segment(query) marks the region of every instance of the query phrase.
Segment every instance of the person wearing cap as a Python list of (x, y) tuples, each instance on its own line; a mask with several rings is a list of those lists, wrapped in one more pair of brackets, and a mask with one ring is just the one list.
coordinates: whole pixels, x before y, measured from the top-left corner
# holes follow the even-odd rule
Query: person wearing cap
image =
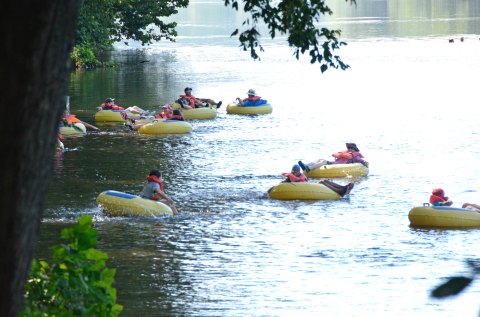
[(355, 143), (346, 143), (346, 150), (332, 154), (335, 159), (334, 161), (330, 161), (323, 159), (319, 159), (315, 161), (306, 164), (300, 161), (298, 163), (304, 171), (308, 172), (313, 169), (326, 165), (335, 164), (345, 164), (360, 163), (367, 167), (369, 166), (368, 160), (366, 161)]
[(253, 106), (258, 106), (262, 105), (267, 104), (267, 100), (263, 99), (259, 96), (257, 95), (255, 90), (253, 89), (249, 89), (247, 93), (248, 98), (243, 99), (243, 100), (238, 97), (236, 98), (238, 107), (239, 106), (246, 106), (244, 107)]
[(308, 178), (301, 172), (300, 167), (299, 165), (295, 164), (292, 168), (290, 173), (282, 173), (282, 176), (288, 177), (282, 182), (308, 182)]
[[(353, 182), (346, 185), (341, 185), (329, 180), (323, 180), (318, 183), (325, 186), (338, 194), (342, 197), (350, 193), (354, 186)], [(294, 164), (290, 173), (282, 173), (282, 176), (288, 177), (282, 183), (291, 182), (308, 182), (307, 176), (302, 173), (298, 164)]]
[[(184, 95), (180, 95), (180, 98), (175, 102), (178, 102), (182, 108), (196, 108), (207, 107), (210, 105), (214, 105), (218, 108), (222, 105), (222, 101), (219, 101), (218, 103), (213, 100), (209, 98), (198, 98), (192, 95), (192, 88), (187, 86), (184, 90)], [(205, 102), (208, 105), (204, 105)]]
[(434, 188), (432, 191), (429, 201), (431, 205), (438, 206), (451, 206), (453, 203), (445, 194), (444, 190), (441, 188)]
[(158, 119), (161, 118), (166, 120), (171, 118), (173, 114), (173, 109), (171, 105), (167, 104), (166, 104), (162, 106), (162, 112), (154, 117)]
[(124, 108), (117, 105), (115, 105), (114, 100), (113, 98), (107, 98), (104, 103), (100, 105), (101, 106), (96, 109), (99, 110), (125, 110)]

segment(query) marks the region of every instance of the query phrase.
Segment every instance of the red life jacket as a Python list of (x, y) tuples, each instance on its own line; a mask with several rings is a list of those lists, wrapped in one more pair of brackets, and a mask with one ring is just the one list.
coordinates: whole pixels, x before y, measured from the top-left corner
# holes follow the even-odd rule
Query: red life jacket
[(189, 105), (190, 107), (195, 108), (196, 98), (192, 95), (189, 96), (185, 95), (180, 95), (181, 98), (188, 99), (189, 101)]
[(442, 202), (442, 203), (446, 201), (443, 197), (432, 194), (430, 197), (430, 201), (429, 199), (430, 204), (434, 205), (437, 202)]
[(104, 104), (101, 105), (102, 109), (105, 110), (125, 110), (124, 108), (117, 105), (113, 105), (104, 103)]
[(170, 120), (177, 120), (184, 121), (184, 118), (180, 115), (172, 115), (170, 118)]
[(252, 96), (254, 97), (250, 97), (243, 99), (243, 102), (250, 101), (256, 101), (262, 98), (259, 96)]
[(165, 109), (160, 113), (160, 117), (164, 119), (170, 119), (173, 113), (173, 110)]
[(291, 183), (292, 182), (308, 182), (308, 178), (302, 172), (300, 176), (297, 176), (292, 173), (285, 173), (282, 175), (287, 176)]

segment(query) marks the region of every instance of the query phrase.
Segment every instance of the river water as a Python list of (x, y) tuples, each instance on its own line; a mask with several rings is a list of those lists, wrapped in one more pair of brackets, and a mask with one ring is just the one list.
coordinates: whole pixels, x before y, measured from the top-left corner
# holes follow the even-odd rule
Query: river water
[[(322, 26), (343, 29), (342, 40), (349, 42), (338, 53), (351, 68), (347, 71), (329, 70), (323, 74), (305, 58), (297, 62), (282, 37), (271, 41), (265, 33), (261, 61), (252, 61), (229, 34), (241, 23), (243, 15), (223, 7), (222, 1), (193, 1), (188, 9), (180, 10), (177, 43), (159, 43), (144, 49), (135, 43), (119, 44), (112, 57), (119, 63), (117, 68), (73, 72), (69, 90), (71, 111), (81, 119), (102, 129), (79, 138), (66, 139), (66, 152), (57, 155), (37, 253), (44, 255), (50, 245), (58, 240), (59, 230), (83, 214), (92, 214), (100, 235), (98, 247), (110, 255), (109, 266), (117, 269), (116, 282), (119, 303), (125, 306), (123, 316), (476, 316), (480, 306), (480, 287), (474, 283), (466, 292), (450, 300), (438, 301), (429, 297), (429, 291), (449, 276), (463, 274), (468, 270), (463, 260), (479, 257), (479, 230), (432, 230), (409, 228), (408, 212), (414, 206), (427, 202), (432, 187), (443, 187), (457, 207), (466, 201), (479, 203), (480, 152), (478, 78), (480, 71), (480, 5), (475, 1), (358, 1), (357, 8), (342, 1), (332, 2), (333, 15), (321, 20)], [(296, 161), (330, 157), (331, 153), (343, 150), (345, 142), (355, 142), (370, 163), (369, 177), (356, 180), (350, 196), (336, 201), (280, 201), (268, 199), (266, 193)], [(193, 87), (193, 95), (224, 101), (216, 120), (194, 121), (191, 135), (141, 136), (120, 126), (93, 122), (94, 109), (107, 97), (115, 97), (118, 104), (126, 107), (136, 105), (153, 112), (176, 98), (186, 86)], [(94, 200), (101, 191), (111, 189), (139, 194), (149, 169), (160, 168), (166, 182), (166, 191), (177, 203), (182, 214), (173, 217), (143, 218), (111, 218), (103, 216)], [(254, 88), (275, 107), (272, 115), (236, 116), (225, 113), (225, 105)]]

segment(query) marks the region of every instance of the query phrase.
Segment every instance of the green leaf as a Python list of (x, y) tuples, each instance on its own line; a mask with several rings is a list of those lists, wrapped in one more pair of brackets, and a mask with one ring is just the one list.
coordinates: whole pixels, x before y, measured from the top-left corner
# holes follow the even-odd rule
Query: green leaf
[(474, 279), (462, 276), (452, 277), (446, 282), (440, 285), (431, 292), (431, 296), (437, 298), (442, 298), (450, 296), (456, 295), (465, 289)]

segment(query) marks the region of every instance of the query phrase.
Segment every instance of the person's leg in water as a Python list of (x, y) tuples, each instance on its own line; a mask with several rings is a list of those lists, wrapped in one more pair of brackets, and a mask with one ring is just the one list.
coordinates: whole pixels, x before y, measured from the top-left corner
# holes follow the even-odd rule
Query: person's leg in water
[(319, 183), (324, 185), (332, 190), (338, 194), (342, 197), (350, 193), (351, 189), (352, 190), (354, 186), (353, 182), (346, 185), (341, 185), (328, 180), (322, 180), (324, 181), (320, 181)]

